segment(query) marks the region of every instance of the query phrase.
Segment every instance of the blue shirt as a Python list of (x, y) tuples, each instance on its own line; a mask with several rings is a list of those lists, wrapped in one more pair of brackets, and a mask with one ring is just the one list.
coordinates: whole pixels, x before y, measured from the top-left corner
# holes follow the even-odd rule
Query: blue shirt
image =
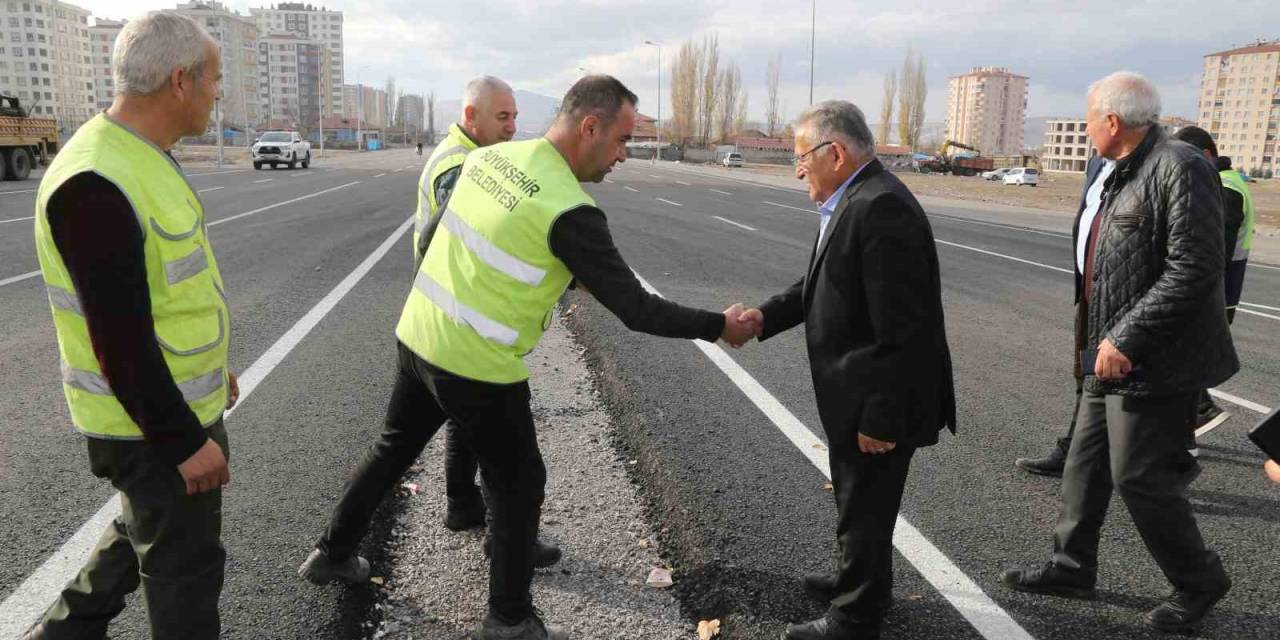
[(820, 244), (824, 236), (829, 222), (845, 192), (849, 186), (869, 162), (856, 170), (825, 202), (820, 205), (819, 212), (821, 216), (820, 231), (818, 242)]

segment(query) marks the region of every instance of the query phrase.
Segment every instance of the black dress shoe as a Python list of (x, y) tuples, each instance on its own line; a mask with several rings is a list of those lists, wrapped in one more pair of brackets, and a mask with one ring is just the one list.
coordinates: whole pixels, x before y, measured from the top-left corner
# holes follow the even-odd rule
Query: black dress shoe
[[(548, 568), (558, 563), (562, 557), (562, 552), (557, 545), (538, 539), (535, 541), (534, 560), (534, 567), (538, 569)], [(483, 551), (486, 558), (491, 557), (492, 537), (486, 535), (483, 545)]]
[(839, 610), (833, 609), (828, 611), (824, 617), (802, 624), (789, 625), (782, 636), (783, 640), (880, 640), (879, 623), (871, 624), (857, 623)]
[(1084, 571), (1068, 569), (1049, 561), (1040, 567), (1007, 570), (1003, 575), (1002, 579), (1005, 584), (1016, 590), (1030, 593), (1087, 599), (1095, 597), (1095, 588), (1096, 576)]
[(484, 527), (486, 523), (486, 507), (483, 501), (475, 504), (464, 506), (449, 505), (444, 522), (445, 527), (452, 531), (457, 532)]
[(1227, 579), (1212, 590), (1191, 592), (1176, 590), (1161, 604), (1145, 615), (1144, 621), (1147, 625), (1158, 630), (1168, 632), (1181, 632), (1193, 630), (1198, 627), (1213, 606), (1227, 594), (1231, 587), (1231, 581)]
[(1040, 458), (1019, 458), (1015, 460), (1015, 466), (1029, 473), (1051, 477), (1062, 477), (1070, 441), (1066, 439), (1060, 439), (1052, 452), (1047, 456)]

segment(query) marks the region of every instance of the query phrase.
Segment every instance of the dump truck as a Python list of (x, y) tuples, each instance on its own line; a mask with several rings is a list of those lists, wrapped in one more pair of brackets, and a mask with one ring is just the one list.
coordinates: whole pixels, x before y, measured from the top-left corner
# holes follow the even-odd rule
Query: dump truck
[(29, 117), (16, 96), (0, 95), (0, 179), (20, 181), (27, 179), (37, 160), (42, 164), (47, 164), (49, 154), (55, 152), (58, 142), (57, 122), (53, 119)]
[[(994, 165), (993, 159), (981, 156), (981, 152), (975, 147), (947, 139), (942, 145), (937, 155), (927, 160), (923, 160), (918, 163), (919, 172), (926, 173), (934, 172), (941, 173), (951, 173), (958, 176), (973, 176), (993, 169)], [(974, 155), (962, 155), (949, 153), (952, 147), (972, 151)]]

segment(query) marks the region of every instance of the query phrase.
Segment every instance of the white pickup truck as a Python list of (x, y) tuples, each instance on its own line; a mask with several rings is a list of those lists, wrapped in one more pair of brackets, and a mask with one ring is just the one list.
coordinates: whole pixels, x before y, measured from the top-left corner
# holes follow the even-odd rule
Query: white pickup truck
[(304, 168), (309, 168), (311, 160), (311, 152), (310, 143), (302, 138), (298, 133), (285, 131), (265, 132), (253, 145), (251, 150), (254, 169), (259, 170), (265, 165), (269, 165), (274, 169), (281, 164), (287, 165), (290, 170), (299, 164)]

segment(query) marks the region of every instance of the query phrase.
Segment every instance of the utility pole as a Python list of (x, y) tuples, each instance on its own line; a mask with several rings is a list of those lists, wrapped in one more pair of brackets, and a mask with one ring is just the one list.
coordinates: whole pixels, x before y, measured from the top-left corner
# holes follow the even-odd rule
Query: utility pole
[(813, 105), (815, 52), (816, 44), (816, 0), (812, 0), (811, 38), (810, 84), (809, 89), (809, 104)]
[(658, 53), (657, 67), (658, 71), (658, 92), (657, 119), (655, 123), (656, 141), (656, 147), (654, 157), (652, 162), (655, 166), (661, 154), (661, 142), (662, 88), (661, 44), (651, 41), (645, 40), (646, 44), (657, 47)]
[(217, 122), (216, 130), (217, 132), (217, 165), (220, 169), (223, 165), (223, 143), (222, 126), (220, 109), (221, 97), (215, 98), (215, 118)]

